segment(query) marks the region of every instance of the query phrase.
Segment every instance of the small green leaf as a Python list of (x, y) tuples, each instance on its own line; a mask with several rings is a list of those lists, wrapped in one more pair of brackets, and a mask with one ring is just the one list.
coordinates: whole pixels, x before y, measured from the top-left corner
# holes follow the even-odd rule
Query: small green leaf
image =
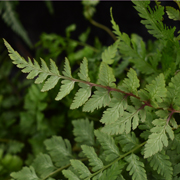
[(152, 81), (152, 83), (146, 86), (146, 90), (150, 93), (151, 97), (152, 100), (156, 100), (158, 102), (162, 102), (162, 97), (166, 97), (166, 93), (167, 91), (165, 87), (165, 83), (164, 76), (165, 75), (161, 74), (159, 76), (155, 78), (156, 79)]
[(64, 141), (62, 138), (63, 137), (54, 136), (50, 139), (48, 139), (44, 141), (44, 143), (46, 147), (46, 148), (50, 155), (53, 161), (57, 167), (61, 167), (66, 165), (69, 164), (69, 160), (73, 158), (72, 153), (71, 145), (69, 141), (65, 139)]
[(95, 130), (95, 134), (102, 147), (104, 150), (105, 156), (106, 156), (105, 160), (108, 161), (112, 161), (118, 157), (120, 156), (120, 154), (119, 149), (115, 143), (114, 139), (109, 135), (102, 132), (98, 130)]
[(59, 71), (55, 63), (51, 58), (50, 60), (50, 71), (55, 75), (60, 75), (59, 72)]
[(140, 85), (139, 82), (139, 78), (138, 80), (137, 75), (136, 71), (135, 71), (131, 68), (128, 73), (127, 76), (127, 77), (129, 77), (124, 79), (122, 85), (118, 88), (121, 89), (123, 91), (134, 94), (135, 95), (137, 95), (137, 89)]
[(126, 157), (125, 158), (125, 159), (129, 164), (126, 169), (128, 172), (129, 170), (129, 174), (132, 175), (132, 180), (146, 180), (147, 178), (146, 172), (144, 168), (144, 163), (140, 161), (139, 162), (139, 157), (137, 156), (138, 155), (132, 154)]
[(114, 44), (108, 47), (102, 54), (102, 61), (106, 63), (107, 64), (113, 64), (114, 60), (113, 58), (115, 57), (117, 50), (119, 41), (117, 40)]
[(75, 141), (81, 144), (90, 145), (88, 146), (93, 146), (95, 142), (94, 141), (94, 126), (93, 122), (89, 122), (89, 120), (87, 119), (78, 119), (80, 120), (76, 120), (72, 121), (73, 127), (74, 125), (73, 133), (75, 137)]
[(62, 72), (64, 76), (72, 78), (70, 77), (72, 77), (71, 72), (71, 68), (69, 62), (70, 61), (66, 58), (65, 57), (64, 70), (63, 72)]
[(67, 180), (81, 180), (76, 176), (78, 175), (76, 175), (70, 170), (63, 170), (62, 172), (65, 177), (69, 179)]
[(123, 116), (127, 101), (123, 94), (116, 92), (114, 92), (113, 95), (114, 95), (109, 105), (110, 108), (107, 108), (106, 112), (105, 110), (102, 117), (100, 121), (103, 123), (108, 124), (114, 123), (116, 121), (122, 116)]
[(19, 172), (15, 172), (11, 173), (11, 177), (12, 177), (17, 180), (26, 180), (24, 179), (31, 180), (40, 180), (40, 177), (39, 179), (35, 172), (34, 168), (31, 166), (29, 167), (31, 168), (26, 167), (22, 167), (24, 168), (20, 171)]
[(153, 170), (157, 171), (158, 174), (160, 174), (165, 177), (166, 180), (172, 179), (173, 170), (172, 165), (169, 159), (170, 159), (169, 156), (165, 155), (165, 152), (163, 151), (161, 152), (159, 152), (155, 154), (151, 157), (147, 159), (150, 165), (153, 169)]
[(80, 176), (79, 177), (83, 179), (91, 175), (91, 174), (88, 168), (79, 160), (70, 160), (71, 164), (76, 171), (78, 171), (78, 172)]
[(43, 72), (41, 73), (40, 73), (35, 81), (36, 84), (40, 84), (40, 83), (44, 82), (48, 75), (48, 74)]
[(94, 148), (86, 145), (82, 145), (81, 147), (83, 151), (83, 152), (87, 157), (89, 161), (89, 165), (92, 166), (92, 171), (95, 172), (102, 168), (103, 168), (103, 163), (100, 158), (98, 158), (97, 154), (95, 152)]
[(97, 77), (99, 77), (98, 82), (101, 84), (105, 86), (114, 87), (116, 86), (114, 82), (117, 80), (115, 79), (114, 74), (112, 68), (107, 65), (106, 63), (102, 62), (100, 66), (99, 72), (99, 76)]
[(96, 109), (101, 109), (99, 108), (104, 107), (108, 105), (111, 99), (109, 94), (108, 90), (107, 90), (103, 88), (96, 87), (97, 90), (94, 93), (85, 104), (83, 107), (83, 111), (86, 112), (92, 112)]
[(55, 86), (58, 82), (60, 78), (59, 76), (50, 76), (52, 77), (48, 78), (44, 84), (43, 88), (40, 90), (43, 92), (47, 91), (55, 87)]
[(139, 143), (140, 145), (139, 140), (136, 136), (134, 132), (132, 132), (128, 134), (124, 134), (126, 133), (117, 136), (116, 140), (120, 145), (122, 149), (123, 152), (127, 152), (131, 150), (135, 147), (139, 145)]
[(175, 20), (176, 21), (180, 20), (180, 14), (179, 10), (176, 9), (170, 6), (166, 6), (166, 12), (169, 18)]
[(34, 161), (32, 165), (36, 171), (39, 177), (44, 178), (51, 173), (57, 168), (55, 167), (54, 166), (49, 155), (43, 154), (39, 154), (35, 160)]
[(80, 65), (80, 73), (79, 71), (78, 75), (81, 80), (87, 81), (90, 81), (90, 79), (88, 75), (88, 60), (85, 58), (84, 58), (82, 63)]
[(55, 100), (57, 100), (57, 101), (62, 99), (64, 97), (69, 94), (74, 87), (74, 83), (76, 82), (68, 80), (63, 80), (62, 83), (60, 90), (60, 91), (56, 97)]
[(74, 99), (70, 107), (70, 109), (75, 109), (81, 106), (87, 101), (91, 94), (91, 87), (89, 85), (81, 83), (79, 83), (80, 88), (81, 87), (75, 95)]

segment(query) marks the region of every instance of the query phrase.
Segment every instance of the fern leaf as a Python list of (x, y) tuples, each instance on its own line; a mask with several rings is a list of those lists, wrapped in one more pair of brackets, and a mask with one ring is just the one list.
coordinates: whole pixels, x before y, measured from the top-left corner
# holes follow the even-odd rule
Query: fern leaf
[(166, 12), (169, 18), (175, 20), (175, 21), (180, 20), (180, 14), (179, 10), (176, 9), (170, 6), (166, 6)]
[(86, 178), (91, 175), (91, 174), (88, 168), (79, 160), (72, 160), (74, 159), (70, 160), (72, 167), (78, 172), (80, 176), (78, 176), (82, 179)]
[(165, 177), (166, 180), (172, 179), (173, 169), (171, 163), (169, 159), (170, 159), (169, 156), (165, 155), (165, 152), (163, 151), (161, 152), (159, 152), (155, 154), (151, 157), (147, 159), (149, 161), (150, 165), (153, 169), (153, 170), (157, 171), (158, 174), (160, 174)]
[(113, 64), (114, 60), (113, 58), (114, 58), (116, 54), (119, 41), (117, 40), (114, 44), (108, 47), (102, 54), (102, 61), (107, 64)]
[(83, 152), (87, 157), (89, 161), (89, 165), (92, 166), (92, 171), (95, 172), (102, 168), (103, 168), (103, 161), (102, 163), (101, 158), (100, 160), (95, 152), (94, 148), (86, 145), (82, 145), (81, 147), (83, 151)]
[(99, 72), (99, 76), (98, 81), (99, 83), (105, 86), (114, 87), (116, 86), (114, 82), (116, 81), (115, 77), (114, 76), (112, 68), (107, 65), (106, 63), (102, 62), (100, 66)]
[(14, 51), (14, 50), (4, 38), (3, 41), (4, 39), (4, 43), (8, 50), (10, 58), (13, 60), (12, 63), (18, 65), (22, 65), (23, 67), (22, 68), (26, 67), (28, 64), (25, 60), (25, 59), (20, 56), (17, 51)]
[(111, 18), (112, 28), (115, 30), (113, 32), (119, 37), (121, 37), (121, 33), (119, 28), (119, 24), (118, 26), (114, 20), (112, 13), (112, 8), (111, 6), (110, 11)]
[(108, 90), (104, 89), (105, 88), (96, 87), (97, 90), (94, 93), (85, 104), (83, 107), (83, 111), (86, 112), (92, 112), (96, 109), (99, 109), (108, 105), (111, 99), (109, 94)]
[(180, 101), (179, 93), (180, 95), (180, 85), (179, 87), (180, 81), (180, 73), (177, 73), (173, 78), (172, 76), (171, 81), (168, 85), (167, 90), (168, 90), (167, 94), (167, 98), (164, 98), (164, 107), (176, 106), (180, 106), (179, 99)]
[(40, 57), (42, 69), (44, 72), (50, 73), (50, 71), (45, 61), (41, 58)]
[(91, 86), (87, 85), (88, 84), (79, 83), (80, 88), (81, 87), (75, 95), (74, 99), (70, 107), (70, 109), (75, 109), (83, 105), (87, 101), (91, 94)]
[(72, 78), (70, 77), (72, 77), (71, 72), (71, 68), (69, 62), (70, 61), (66, 58), (65, 57), (64, 70), (63, 72), (62, 72), (64, 76)]
[(76, 176), (78, 175), (74, 174), (71, 170), (63, 170), (62, 172), (65, 177), (69, 179), (67, 180), (81, 180)]
[[(176, 164), (175, 163), (174, 170), (173, 176), (177, 176), (180, 172), (180, 163)], [(174, 179), (173, 178), (173, 180), (174, 180)], [(179, 179), (178, 178), (178, 180), (179, 180)]]
[(146, 180), (147, 178), (146, 171), (145, 171), (143, 162), (139, 161), (139, 157), (137, 155), (133, 154), (130, 155), (126, 157), (125, 158), (125, 159), (129, 164), (126, 169), (128, 172), (129, 170), (129, 174), (132, 175), (132, 180), (141, 180), (139, 179)]
[(88, 73), (88, 60), (85, 58), (84, 58), (82, 63), (80, 65), (80, 73), (79, 71), (78, 75), (81, 80), (87, 81), (91, 81), (90, 80)]
[(166, 97), (167, 88), (166, 90), (165, 85), (164, 75), (162, 74), (159, 75), (159, 76), (155, 78), (156, 79), (152, 81), (152, 83), (146, 86), (146, 90), (150, 93), (151, 99), (151, 101), (156, 102), (162, 102), (162, 97)]
[(24, 179), (33, 180), (40, 180), (40, 177), (39, 179), (35, 172), (34, 168), (31, 166), (29, 167), (31, 168), (26, 167), (22, 167), (24, 168), (20, 171), (19, 172), (15, 172), (11, 173), (11, 177), (12, 177), (16, 180), (26, 180)]
[(166, 146), (167, 148), (168, 143), (168, 139), (166, 133), (167, 132), (172, 139), (174, 138), (174, 134), (172, 130), (168, 124), (167, 125), (166, 119), (157, 119), (152, 122), (152, 123), (156, 126), (151, 129), (152, 134), (150, 135), (146, 144), (145, 147), (144, 157), (146, 158), (151, 156), (155, 154), (163, 149), (163, 146)]
[(130, 112), (127, 112), (125, 111), (122, 117), (121, 117), (116, 121), (113, 123), (106, 124), (102, 129), (103, 132), (109, 134), (113, 135), (117, 134), (121, 134), (125, 132), (128, 134), (131, 130), (131, 126), (133, 130), (136, 129), (139, 123), (139, 115), (138, 117), (139, 110), (134, 109), (134, 107), (130, 106), (128, 106), (127, 109)]
[(139, 79), (137, 77), (137, 73), (131, 68), (128, 73), (127, 76), (127, 77), (129, 77), (124, 79), (122, 85), (118, 88), (121, 89), (123, 91), (134, 94), (135, 95), (137, 95), (137, 89), (140, 85), (139, 83)]
[(59, 73), (59, 71), (55, 63), (51, 58), (50, 61), (50, 69), (51, 73), (52, 73), (57, 76), (57, 75), (61, 75)]
[(175, 29), (175, 27), (171, 29), (165, 28), (163, 25), (162, 21), (164, 13), (164, 7), (162, 6), (155, 6), (155, 10), (153, 12), (149, 5), (150, 3), (150, 1), (149, 0), (147, 1), (141, 2), (143, 1), (137, 1), (133, 0), (132, 2), (136, 5), (135, 6), (134, 8), (139, 12), (139, 15), (140, 17), (145, 19), (146, 20), (141, 20), (141, 23), (145, 25), (145, 26), (148, 30), (148, 32), (158, 39), (164, 39), (173, 38)]
[(122, 149), (123, 152), (127, 152), (134, 148), (135, 147), (139, 145), (139, 140), (136, 136), (134, 132), (132, 132), (128, 134), (124, 134), (126, 133), (117, 136), (116, 140), (120, 145)]
[(55, 87), (55, 86), (58, 82), (60, 78), (61, 77), (55, 76), (50, 76), (52, 77), (48, 78), (44, 84), (43, 88), (40, 90), (43, 92), (47, 91)]
[(45, 81), (45, 80), (48, 76), (48, 74), (47, 73), (43, 73), (43, 72), (39, 74), (35, 81), (36, 84), (39, 84)]
[(80, 119), (78, 120), (72, 121), (73, 127), (74, 125), (73, 133), (75, 137), (75, 141), (81, 144), (90, 145), (88, 146), (93, 146), (94, 144), (94, 127), (93, 122), (89, 122), (89, 120), (87, 119)]
[(72, 153), (72, 151), (71, 146), (69, 141), (65, 139), (64, 141), (62, 138), (63, 137), (54, 136), (50, 139), (48, 139), (44, 141), (44, 143), (51, 157), (53, 162), (54, 162), (57, 167), (61, 167), (66, 165), (69, 164), (69, 160), (73, 158)]
[(57, 99), (57, 101), (62, 99), (63, 98), (71, 92), (71, 89), (72, 91), (74, 87), (74, 83), (76, 82), (68, 80), (64, 80), (60, 83), (62, 83), (60, 90), (60, 91), (55, 99), (56, 101)]
[(106, 112), (105, 110), (102, 117), (100, 121), (103, 123), (108, 124), (115, 123), (113, 122), (117, 121), (122, 115), (123, 117), (124, 111), (125, 110), (127, 106), (127, 102), (126, 98), (123, 97), (123, 94), (116, 92), (112, 92), (113, 96), (113, 97), (109, 105), (110, 108), (107, 108)]
[(122, 161), (118, 162), (113, 163), (113, 165), (111, 167), (104, 171), (103, 172), (99, 179), (100, 180), (117, 180), (117, 179), (119, 180), (118, 176), (121, 174), (122, 169), (125, 165), (126, 163)]
[(171, 149), (175, 149), (177, 153), (177, 155), (180, 151), (180, 134), (175, 134), (174, 140), (173, 140), (172, 144)]
[(41, 178), (44, 178), (51, 173), (57, 168), (55, 167), (54, 166), (49, 155), (45, 154), (39, 154), (32, 164), (32, 165), (36, 171), (38, 176)]
[(105, 160), (107, 161), (111, 161), (120, 156), (120, 153), (118, 148), (116, 144), (115, 143), (114, 139), (109, 135), (102, 132), (98, 130), (95, 130), (95, 135), (100, 143), (102, 147), (104, 150), (105, 156), (106, 156)]
[(3, 10), (2, 18), (8, 26), (10, 26), (14, 32), (18, 34), (25, 42), (28, 46), (32, 47), (32, 44), (30, 40), (26, 31), (18, 19), (17, 13), (14, 10), (14, 3), (9, 1), (3, 1), (1, 6), (4, 7), (4, 12)]

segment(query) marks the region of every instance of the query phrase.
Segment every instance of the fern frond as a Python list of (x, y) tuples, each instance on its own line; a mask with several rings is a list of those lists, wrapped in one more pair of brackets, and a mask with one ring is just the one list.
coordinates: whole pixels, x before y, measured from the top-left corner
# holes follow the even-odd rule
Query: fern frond
[(119, 37), (121, 37), (121, 33), (119, 28), (119, 24), (118, 26), (114, 20), (112, 13), (112, 6), (110, 9), (110, 14), (111, 18), (112, 28), (115, 30), (113, 32)]
[[(131, 127), (133, 130), (136, 129), (139, 123), (139, 117), (138, 115), (140, 111), (140, 109), (136, 110), (133, 106), (128, 106), (127, 109), (128, 110), (124, 112), (123, 116), (118, 119), (118, 120), (113, 123), (108, 122), (102, 129), (103, 132), (109, 134), (114, 135), (121, 134), (125, 132), (128, 134), (131, 130)], [(130, 112), (127, 112), (128, 111)]]
[(38, 176), (38, 177), (43, 178), (44, 178), (51, 173), (56, 169), (57, 169), (53, 164), (51, 159), (49, 155), (45, 154), (41, 154), (43, 153), (39, 154), (32, 164), (32, 165), (36, 171)]
[(40, 177), (39, 179), (35, 172), (34, 168), (31, 166), (29, 168), (27, 167), (23, 167), (23, 169), (21, 171), (17, 172), (15, 172), (11, 173), (11, 177), (12, 177), (18, 180), (26, 180), (24, 179), (33, 180), (40, 180)]
[(166, 117), (165, 119), (159, 118), (161, 119), (155, 119), (152, 123), (156, 126), (151, 129), (152, 134), (149, 137), (147, 142), (145, 146), (144, 158), (150, 157), (151, 156), (162, 150), (164, 146), (168, 147), (168, 138), (166, 134), (167, 132), (169, 136), (173, 141), (174, 137), (174, 133), (170, 126), (167, 123)]
[(46, 148), (51, 157), (53, 162), (55, 163), (56, 167), (61, 167), (66, 165), (69, 164), (70, 159), (72, 159), (73, 158), (71, 145), (69, 141), (67, 139), (63, 140), (62, 137), (54, 136), (50, 139), (48, 139), (44, 141)]
[(163, 17), (164, 13), (164, 7), (162, 6), (155, 6), (154, 12), (149, 6), (150, 2), (149, 0), (147, 1), (141, 2), (143, 1), (137, 1), (133, 0), (131, 1), (135, 4), (134, 8), (139, 12), (139, 16), (146, 20), (141, 20), (141, 23), (145, 25), (145, 26), (148, 30), (148, 32), (158, 39), (165, 39), (165, 40), (170, 38), (171, 40), (174, 36), (174, 32), (176, 28), (175, 27), (170, 29), (164, 26), (162, 22)]
[(108, 47), (102, 54), (102, 61), (106, 63), (107, 64), (113, 64), (114, 60), (113, 58), (115, 57), (117, 50), (119, 41), (117, 40), (114, 44)]
[(175, 134), (172, 144), (171, 149), (175, 149), (178, 155), (179, 153), (180, 155), (180, 134)]
[(117, 176), (120, 176), (122, 171), (122, 169), (125, 165), (126, 163), (122, 161), (118, 162), (115, 162), (111, 167), (104, 171), (103, 172), (99, 179), (100, 180), (114, 180), (118, 179), (119, 180), (119, 177)]
[(110, 95), (107, 89), (102, 88), (98, 87), (95, 88), (97, 89), (94, 93), (85, 104), (83, 107), (83, 111), (86, 112), (92, 112), (96, 109), (99, 109), (108, 105), (111, 99)]
[(128, 172), (129, 170), (129, 174), (132, 175), (132, 180), (139, 180), (141, 179), (146, 180), (147, 178), (146, 171), (145, 171), (143, 162), (139, 161), (139, 157), (137, 155), (133, 154), (130, 155), (125, 158), (125, 159), (129, 164), (126, 169)]
[(100, 158), (98, 158), (97, 154), (95, 152), (94, 148), (86, 145), (82, 145), (81, 147), (83, 151), (84, 155), (85, 154), (89, 161), (89, 165), (92, 166), (92, 171), (95, 172), (102, 168), (103, 168), (104, 164), (103, 166), (103, 163)]
[(145, 89), (149, 92), (151, 101), (151, 104), (155, 106), (156, 107), (157, 107), (157, 103), (158, 103), (162, 102), (162, 98), (165, 97), (166, 97), (167, 88), (166, 90), (165, 85), (164, 75), (162, 74), (159, 75), (159, 76), (155, 78), (156, 79), (152, 81), (152, 83), (147, 85)]
[(140, 85), (139, 83), (139, 79), (137, 78), (137, 74), (131, 67), (129, 71), (127, 74), (127, 77), (129, 77), (124, 79), (122, 85), (118, 88), (125, 92), (131, 93), (135, 95), (137, 95), (137, 89)]
[(124, 112), (125, 108), (126, 110), (127, 104), (127, 100), (124, 96), (124, 95), (118, 92), (112, 92), (113, 97), (109, 105), (110, 108), (107, 108), (106, 112), (105, 110), (102, 117), (100, 121), (103, 123), (108, 124), (114, 123), (116, 121), (122, 116), (123, 116)]
[(16, 33), (24, 40), (27, 45), (31, 47), (32, 45), (32, 44), (28, 36), (26, 31), (20, 22), (18, 18), (18, 16), (16, 12), (14, 10), (14, 4), (15, 6), (14, 2), (7, 1), (3, 1), (1, 2), (2, 12), (2, 18), (6, 24), (12, 28), (12, 30)]
[(157, 171), (157, 173), (162, 175), (167, 180), (172, 179), (173, 170), (172, 165), (169, 159), (170, 159), (169, 156), (166, 155), (164, 151), (160, 152), (159, 152), (155, 154), (154, 155), (147, 159), (149, 161), (150, 165), (153, 169), (153, 170)]
[(180, 20), (180, 14), (179, 10), (176, 9), (170, 6), (166, 6), (166, 12), (169, 18), (175, 20), (176, 21)]
[(116, 145), (114, 140), (111, 136), (104, 133), (98, 130), (95, 130), (95, 135), (100, 143), (102, 147), (104, 150), (105, 156), (106, 156), (105, 160), (108, 161), (112, 161), (116, 158), (120, 156), (120, 153), (118, 148), (117, 145)]
[(162, 107), (171, 107), (171, 106), (176, 109), (179, 110), (180, 102), (179, 104), (180, 100), (179, 94), (180, 92), (180, 85), (179, 87), (180, 81), (180, 73), (178, 73), (173, 77), (171, 78), (171, 82), (169, 82), (167, 89), (167, 96), (168, 97), (164, 98), (164, 102), (162, 103), (161, 104)]
[(118, 135), (116, 138), (116, 140), (120, 145), (121, 147), (123, 152), (127, 152), (129, 151), (140, 144), (139, 141), (139, 140), (136, 136), (134, 132), (132, 132), (128, 134), (123, 133), (125, 134)]
[(93, 122), (89, 122), (89, 120), (87, 119), (78, 119), (80, 120), (76, 120), (72, 121), (73, 127), (74, 125), (73, 133), (75, 137), (75, 141), (81, 144), (92, 146), (94, 145), (94, 127)]
[(113, 26), (114, 32), (117, 35), (120, 42), (119, 41), (119, 46), (120, 52), (124, 58), (125, 58), (134, 63), (138, 70), (145, 74), (157, 73), (155, 69), (145, 60), (146, 49), (145, 48), (145, 44), (142, 39), (138, 36), (137, 35), (133, 35), (131, 40), (129, 37), (126, 33), (121, 33), (119, 29), (119, 27), (114, 20), (112, 14), (112, 10), (111, 13), (111, 22)]

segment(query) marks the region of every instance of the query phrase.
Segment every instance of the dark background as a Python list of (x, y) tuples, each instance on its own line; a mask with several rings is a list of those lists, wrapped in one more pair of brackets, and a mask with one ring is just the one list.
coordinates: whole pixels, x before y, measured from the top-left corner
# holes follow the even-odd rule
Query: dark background
[[(76, 30), (72, 34), (72, 38), (77, 40), (77, 37), (89, 27), (91, 28), (90, 38), (88, 40), (89, 44), (93, 45), (94, 37), (98, 36), (100, 40), (103, 44), (108, 46), (114, 42), (112, 38), (103, 30), (91, 25), (89, 21), (84, 18), (83, 13), (83, 6), (81, 1), (52, 1), (54, 12), (53, 16), (50, 14), (44, 2), (42, 1), (19, 1), (19, 4), (17, 6), (16, 11), (23, 26), (26, 30), (33, 44), (37, 43), (42, 32), (51, 33), (57, 33), (58, 35), (65, 36), (65, 28), (71, 24), (75, 23), (77, 26)], [(153, 39), (153, 37), (149, 34), (144, 26), (140, 22), (141, 19), (138, 15), (137, 11), (135, 10), (131, 1), (101, 1), (96, 8), (96, 12), (93, 18), (96, 21), (108, 27), (112, 30), (111, 26), (110, 17), (110, 7), (112, 7), (114, 19), (119, 26), (121, 31), (128, 34), (135, 33), (143, 37), (144, 40)], [(13, 48), (20, 52), (23, 51), (29, 53), (33, 55), (33, 50), (29, 49), (20, 37), (13, 32), (3, 21), (0, 17), (0, 37), (4, 38), (11, 44)], [(179, 21), (178, 23), (171, 20), (167, 20), (167, 14), (164, 20), (168, 25), (175, 26), (173, 25), (179, 26)], [(171, 5), (177, 8), (176, 2), (161, 1), (162, 5)]]

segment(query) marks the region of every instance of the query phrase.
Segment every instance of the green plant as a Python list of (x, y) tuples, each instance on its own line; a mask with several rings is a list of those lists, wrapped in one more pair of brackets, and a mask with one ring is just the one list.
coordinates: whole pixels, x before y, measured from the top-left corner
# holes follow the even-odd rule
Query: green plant
[[(6, 46), (13, 63), (25, 73), (28, 73), (27, 79), (35, 79), (36, 84), (44, 83), (40, 91), (44, 92), (54, 88), (60, 80), (62, 84), (58, 93), (55, 99), (60, 100), (65, 97), (75, 88), (75, 83), (79, 87), (71, 104), (69, 109), (75, 109), (83, 106), (81, 111), (88, 112), (92, 112), (98, 109), (102, 109), (103, 113), (100, 121), (103, 125), (95, 130), (93, 121), (89, 122), (88, 118), (75, 120), (72, 123), (74, 128), (73, 133), (75, 137), (75, 146), (72, 147), (70, 141), (59, 136), (54, 136), (44, 141), (47, 153), (37, 155), (30, 167), (24, 167), (21, 171), (11, 173), (12, 178), (19, 180), (25, 179), (40, 180), (47, 180), (59, 179), (63, 175), (70, 180), (80, 179), (107, 180), (114, 180), (129, 179), (138, 180), (153, 179), (180, 180), (180, 138), (179, 121), (180, 105), (179, 101), (180, 87), (179, 58), (180, 53), (179, 36), (174, 36), (176, 28), (167, 27), (162, 21), (164, 13), (164, 7), (157, 1), (153, 10), (150, 6), (150, 1), (132, 1), (141, 18), (144, 18), (141, 22), (153, 36), (157, 39), (154, 43), (150, 42), (146, 45), (140, 36), (134, 34), (130, 37), (125, 33), (121, 32), (113, 17), (111, 12), (111, 21), (113, 29), (117, 39), (114, 44), (105, 49), (101, 56), (102, 60), (100, 64), (96, 82), (91, 82), (88, 70), (88, 61), (85, 57), (80, 65), (78, 75), (79, 79), (72, 76), (69, 60), (65, 58), (64, 69), (61, 74), (57, 66), (54, 61), (50, 59), (50, 69), (45, 61), (41, 58), (41, 67), (35, 59), (32, 63), (30, 58), (26, 61), (4, 40)], [(115, 71), (113, 65), (119, 51), (121, 58), (119, 69), (124, 71), (124, 66), (128, 60), (130, 69), (127, 73), (126, 78), (120, 80)], [(168, 16), (170, 11), (167, 8)], [(63, 174), (58, 174), (61, 170)]]

